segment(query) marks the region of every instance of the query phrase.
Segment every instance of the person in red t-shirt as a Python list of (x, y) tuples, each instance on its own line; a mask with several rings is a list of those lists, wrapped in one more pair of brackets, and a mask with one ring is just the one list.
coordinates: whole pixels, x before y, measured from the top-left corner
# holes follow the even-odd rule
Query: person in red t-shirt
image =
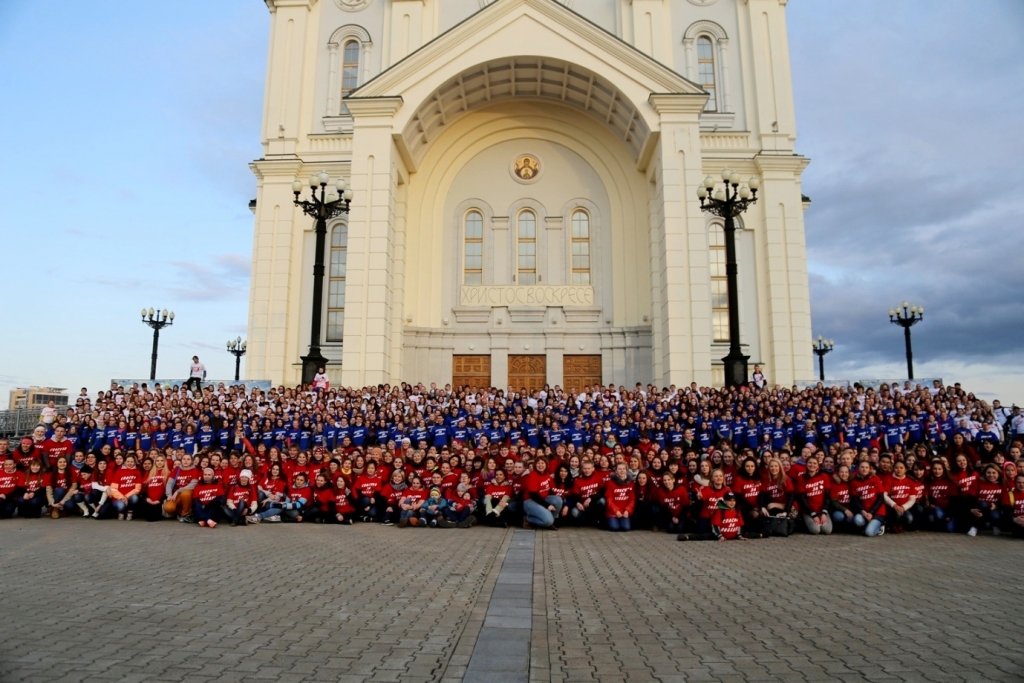
[(392, 471), (388, 482), (381, 490), (383, 525), (390, 525), (398, 524), (401, 511), (400, 502), (408, 486), (405, 480), (405, 475), (402, 468), (397, 468)]
[(854, 527), (853, 522), (855, 515), (853, 508), (850, 485), (851, 481), (851, 474), (849, 466), (842, 464), (836, 468), (830, 479), (829, 488), (829, 508), (833, 523), (833, 529), (842, 532), (851, 532)]
[(114, 473), (108, 483), (108, 502), (116, 512), (119, 520), (131, 520), (138, 503), (143, 484), (141, 471), (137, 468), (136, 460), (134, 455), (128, 455), (119, 469)]
[(685, 483), (677, 482), (674, 474), (666, 470), (662, 475), (663, 486), (658, 489), (658, 498), (660, 522), (657, 524), (670, 533), (675, 534), (682, 533), (690, 504), (688, 489)]
[(895, 533), (901, 533), (906, 528), (911, 528), (915, 521), (911, 510), (917, 502), (917, 483), (907, 475), (906, 464), (902, 461), (896, 461), (893, 466), (893, 471), (888, 481), (887, 491), (883, 494), (888, 508), (886, 523)]
[(17, 469), (17, 463), (12, 459), (8, 459), (3, 462), (3, 466), (0, 472), (0, 519), (8, 519), (12, 517), (17, 509), (21, 491), (21, 474)]
[(220, 514), (221, 508), (225, 501), (225, 491), (223, 483), (217, 479), (215, 468), (208, 467), (203, 470), (202, 478), (192, 490), (192, 516), (197, 520), (200, 527), (213, 528), (217, 526), (217, 518)]
[(1007, 515), (1009, 519), (1008, 528), (1015, 538), (1024, 538), (1024, 471), (1016, 476), (1014, 487), (1009, 493)]
[(524, 475), (522, 479), (522, 494), (524, 518), (523, 526), (528, 529), (532, 527), (546, 529), (554, 526), (564, 502), (550, 493), (553, 482), (551, 475), (547, 470), (548, 461), (542, 457), (535, 462), (532, 470)]
[(222, 509), (232, 526), (246, 526), (249, 520), (255, 522), (259, 520), (254, 516), (258, 505), (258, 490), (254, 480), (254, 476), (251, 470), (246, 469), (239, 472), (237, 484), (228, 487), (226, 499)]
[(373, 461), (369, 461), (366, 465), (363, 473), (356, 477), (352, 487), (353, 497), (358, 504), (362, 522), (378, 522), (382, 521), (383, 512), (386, 506), (381, 495), (384, 483), (377, 470), (377, 464)]
[(623, 462), (619, 462), (605, 486), (606, 514), (607, 526), (610, 531), (631, 531), (631, 519), (634, 513), (636, 502), (636, 484), (628, 477), (628, 466)]
[(803, 472), (797, 475), (794, 487), (799, 508), (801, 512), (806, 530), (812, 535), (823, 534), (827, 535), (833, 532), (833, 521), (828, 511), (829, 492), (831, 485), (828, 475), (822, 472), (817, 458), (809, 457), (805, 463)]
[(699, 486), (697, 490), (697, 498), (700, 503), (700, 513), (697, 530), (698, 534), (711, 534), (712, 518), (718, 508), (718, 504), (726, 494), (732, 492), (725, 484), (724, 472), (716, 469), (710, 474), (710, 480), (706, 486)]
[(959, 484), (951, 477), (944, 460), (936, 458), (931, 464), (931, 473), (926, 483), (926, 491), (928, 507), (928, 518), (932, 528), (951, 532), (955, 530), (958, 522), (956, 513), (955, 502), (959, 495)]
[(48, 476), (43, 470), (42, 461), (33, 458), (28, 465), (27, 471), (22, 474), (20, 486), (22, 492), (18, 502), (18, 511), (21, 518), (38, 518), (42, 516), (42, 511), (47, 504), (46, 491)]
[(487, 524), (493, 526), (509, 526), (506, 512), (513, 492), (512, 486), (508, 483), (504, 470), (499, 469), (494, 471), (493, 478), (484, 486), (484, 519)]
[(994, 535), (999, 535), (1001, 531), (1001, 506), (1003, 502), (1005, 491), (1002, 472), (998, 465), (991, 463), (984, 465), (980, 477), (975, 487), (975, 494), (968, 504), (968, 518), (971, 525), (967, 534), (975, 537), (979, 529), (987, 529), (992, 531)]
[(748, 540), (743, 531), (743, 515), (737, 508), (737, 495), (730, 491), (723, 495), (718, 502), (710, 520), (710, 532), (682, 533), (677, 536), (678, 541), (709, 540), (725, 541), (730, 540)]
[(868, 460), (862, 460), (858, 466), (857, 474), (852, 478), (850, 487), (852, 503), (855, 510), (854, 525), (864, 530), (864, 535), (870, 537), (882, 535), (885, 529), (884, 522), (886, 511), (884, 495), (886, 490), (880, 479), (875, 473), (874, 469)]

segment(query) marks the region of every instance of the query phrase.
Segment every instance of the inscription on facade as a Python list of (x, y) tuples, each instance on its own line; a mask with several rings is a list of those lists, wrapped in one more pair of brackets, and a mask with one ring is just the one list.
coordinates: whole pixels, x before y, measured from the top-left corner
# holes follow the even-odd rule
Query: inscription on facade
[(550, 285), (542, 286), (525, 286), (508, 285), (504, 286), (461, 286), (460, 305), (469, 306), (591, 306), (595, 303), (593, 286)]

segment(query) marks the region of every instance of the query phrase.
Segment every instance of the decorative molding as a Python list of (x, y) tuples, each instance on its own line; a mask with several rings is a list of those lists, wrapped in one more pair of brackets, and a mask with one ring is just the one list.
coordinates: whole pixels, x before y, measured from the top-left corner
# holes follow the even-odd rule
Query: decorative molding
[(691, 24), (684, 33), (683, 40), (694, 40), (700, 33), (709, 34), (717, 40), (727, 40), (728, 37), (724, 29), (718, 23), (708, 20), (700, 20)]
[(689, 0), (690, 3), (697, 6), (704, 7), (709, 6), (715, 4), (718, 0)]
[(496, 285), (492, 286), (460, 286), (460, 306), (489, 306), (493, 307), (516, 306), (585, 306), (590, 307), (594, 305), (594, 290), (592, 286), (556, 285)]
[(340, 27), (333, 32), (328, 42), (329, 45), (340, 46), (347, 38), (353, 38), (362, 43), (372, 43), (371, 37), (367, 30), (361, 26), (354, 24), (347, 24)]
[(372, 4), (373, 0), (335, 0), (336, 5), (341, 9), (348, 12), (354, 12), (362, 10)]

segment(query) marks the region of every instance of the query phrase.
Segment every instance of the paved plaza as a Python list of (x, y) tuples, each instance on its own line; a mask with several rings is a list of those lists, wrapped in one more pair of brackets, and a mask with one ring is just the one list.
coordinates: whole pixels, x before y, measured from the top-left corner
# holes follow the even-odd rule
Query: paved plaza
[(0, 642), (0, 681), (307, 681), (510, 681), (1015, 681), (1024, 679), (1024, 601), (1020, 587), (1024, 544), (1004, 538), (911, 534), (870, 539), (840, 536), (719, 543), (678, 543), (669, 535), (640, 532), (619, 535), (587, 529), (552, 532), (482, 529), (442, 530), (264, 524), (256, 528), (207, 530), (170, 522), (158, 524), (43, 520), (0, 521), (0, 603), (4, 617)]

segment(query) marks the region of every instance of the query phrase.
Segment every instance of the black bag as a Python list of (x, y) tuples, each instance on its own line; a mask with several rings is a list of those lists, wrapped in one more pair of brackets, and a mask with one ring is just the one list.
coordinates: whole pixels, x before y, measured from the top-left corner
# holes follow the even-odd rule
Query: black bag
[(765, 520), (766, 531), (772, 536), (788, 537), (795, 529), (795, 523), (793, 519), (788, 516), (768, 516)]

